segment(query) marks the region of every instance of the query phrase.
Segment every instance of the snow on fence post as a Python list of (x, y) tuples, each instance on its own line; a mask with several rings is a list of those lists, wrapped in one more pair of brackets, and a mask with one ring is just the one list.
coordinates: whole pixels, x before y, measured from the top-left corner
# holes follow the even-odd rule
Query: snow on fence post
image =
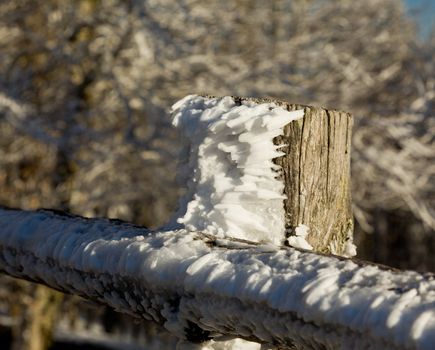
[(355, 255), (352, 239), (353, 231), (353, 217), (351, 208), (350, 169), (351, 130), (353, 123), (352, 115), (345, 112), (317, 107), (292, 104), (282, 101), (267, 99), (240, 99), (251, 100), (257, 103), (274, 103), (289, 111), (304, 110), (304, 117), (285, 125), (283, 134), (275, 138), (275, 144), (287, 146), (280, 148), (286, 154), (275, 159), (275, 163), (281, 166), (284, 185), (287, 235), (295, 235), (297, 227), (302, 224), (309, 228), (309, 233), (306, 238), (314, 251), (339, 255), (350, 256)]
[[(217, 234), (256, 241), (270, 241), (276, 244), (287, 244), (320, 252), (346, 256), (356, 255), (353, 243), (353, 220), (351, 208), (350, 181), (350, 152), (352, 116), (348, 113), (316, 107), (291, 104), (279, 100), (235, 97), (216, 98), (212, 96), (188, 96), (173, 106), (174, 123), (187, 139), (189, 159), (182, 173), (187, 174), (188, 193), (176, 216), (181, 223), (193, 230), (207, 230)], [(239, 181), (239, 184), (228, 184), (229, 181)], [(247, 218), (243, 224), (242, 216)]]
[[(348, 114), (261, 100), (189, 96), (174, 105), (174, 122), (191, 142), (186, 149), (187, 161), (182, 172), (190, 177), (186, 196), (181, 201), (178, 218), (162, 229), (153, 231), (127, 223), (105, 219), (89, 219), (49, 210), (29, 211), (0, 208), (0, 270), (13, 276), (45, 284), (59, 290), (97, 301), (134, 316), (154, 321), (186, 341), (201, 343), (222, 336), (240, 338), (282, 348), (327, 349), (432, 349), (435, 342), (435, 280), (433, 275), (395, 270), (332, 255), (314, 253), (304, 248), (353, 256), (349, 199), (349, 166), (350, 118)], [(281, 172), (280, 166), (289, 167)]]

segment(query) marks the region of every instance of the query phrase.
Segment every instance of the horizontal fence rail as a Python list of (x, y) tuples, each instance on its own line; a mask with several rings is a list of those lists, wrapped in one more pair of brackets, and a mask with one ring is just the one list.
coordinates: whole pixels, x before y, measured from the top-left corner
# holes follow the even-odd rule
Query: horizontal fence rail
[(153, 232), (138, 226), (105, 219), (89, 219), (46, 210), (32, 212), (0, 208), (0, 269), (9, 275), (45, 284), (61, 291), (78, 295), (110, 306), (122, 312), (159, 323), (178, 336), (193, 342), (201, 342), (220, 335), (232, 336), (285, 348), (295, 345), (310, 349), (359, 349), (363, 348), (386, 349), (432, 349), (435, 342), (435, 282), (432, 274), (398, 271), (350, 259), (322, 255), (298, 249), (231, 239), (221, 239), (199, 232), (188, 232), (184, 230)]

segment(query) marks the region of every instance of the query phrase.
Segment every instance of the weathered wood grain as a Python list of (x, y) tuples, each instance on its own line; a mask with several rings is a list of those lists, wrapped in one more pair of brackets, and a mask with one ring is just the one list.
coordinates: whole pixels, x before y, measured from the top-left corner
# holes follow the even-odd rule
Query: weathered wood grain
[(282, 167), (282, 172), (279, 176), (283, 178), (285, 185), (285, 194), (287, 198), (284, 202), (286, 214), (286, 223), (288, 235), (294, 234), (294, 229), (301, 224), (307, 225), (311, 230), (306, 240), (313, 246), (314, 251), (339, 255), (344, 254), (345, 243), (353, 234), (353, 219), (351, 205), (350, 178), (350, 160), (352, 117), (349, 113), (317, 107), (292, 104), (274, 99), (245, 98), (235, 97), (236, 101), (243, 101), (250, 100), (258, 103), (273, 102), (290, 111), (304, 109), (305, 115), (303, 119), (288, 124), (284, 129), (284, 135), (276, 138), (274, 142), (278, 145), (282, 145), (281, 150), (286, 154), (274, 161)]

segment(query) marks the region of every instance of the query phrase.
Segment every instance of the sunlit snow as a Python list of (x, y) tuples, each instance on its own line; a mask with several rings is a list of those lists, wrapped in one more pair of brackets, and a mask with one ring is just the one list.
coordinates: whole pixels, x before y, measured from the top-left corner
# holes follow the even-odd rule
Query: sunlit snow
[(234, 237), (257, 241), (267, 241), (281, 245), (285, 239), (283, 182), (277, 179), (277, 172), (281, 169), (271, 161), (283, 154), (273, 142), (274, 138), (282, 134), (285, 125), (304, 116), (303, 110), (290, 112), (272, 103), (255, 103), (251, 101), (241, 101), (239, 106), (232, 97), (214, 98), (190, 95), (173, 105), (173, 124), (181, 130), (188, 142), (188, 162), (181, 171), (186, 179), (188, 188), (186, 196), (182, 199), (178, 222), (188, 229), (194, 231), (204, 231), (223, 237)]

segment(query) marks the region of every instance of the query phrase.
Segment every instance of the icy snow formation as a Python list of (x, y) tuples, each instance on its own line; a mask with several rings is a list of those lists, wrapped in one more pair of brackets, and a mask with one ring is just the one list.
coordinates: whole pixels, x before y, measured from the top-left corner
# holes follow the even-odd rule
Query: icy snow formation
[[(305, 349), (414, 349), (431, 350), (435, 341), (435, 281), (433, 275), (387, 270), (379, 267), (269, 244), (250, 243), (180, 230), (163, 232), (150, 232), (132, 225), (115, 223), (102, 219), (87, 219), (59, 215), (48, 211), (32, 212), (0, 209), (0, 269), (12, 275), (45, 283), (56, 288), (103, 302), (121, 311), (158, 322), (173, 332), (189, 338), (189, 334), (202, 335), (205, 339), (221, 334), (240, 337), (278, 346), (289, 346), (294, 343)], [(192, 328), (193, 323), (204, 329), (203, 334)]]
[(239, 106), (232, 97), (214, 98), (190, 95), (173, 105), (173, 124), (183, 132), (190, 145), (187, 165), (182, 171), (188, 180), (188, 190), (181, 202), (178, 221), (191, 231), (204, 231), (222, 237), (233, 237), (256, 241), (269, 241), (275, 244), (282, 244), (285, 238), (283, 182), (275, 178), (280, 168), (271, 161), (283, 154), (273, 142), (274, 137), (282, 134), (284, 125), (303, 117), (303, 110), (290, 112), (272, 103), (257, 103), (250, 101), (241, 101)]
[(289, 245), (293, 247), (298, 248), (309, 250), (313, 250), (313, 248), (306, 240), (306, 238), (309, 233), (309, 227), (303, 224), (296, 226), (295, 233), (295, 235), (287, 238)]

